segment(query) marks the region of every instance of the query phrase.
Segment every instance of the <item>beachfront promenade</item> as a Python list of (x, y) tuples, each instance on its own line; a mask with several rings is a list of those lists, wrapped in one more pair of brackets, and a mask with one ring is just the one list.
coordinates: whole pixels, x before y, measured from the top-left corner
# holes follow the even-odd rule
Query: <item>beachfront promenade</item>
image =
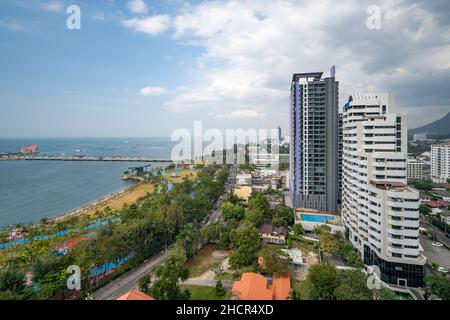
[(142, 162), (155, 163), (159, 162), (164, 163), (169, 163), (173, 160), (165, 159), (161, 159), (141, 157), (96, 157), (74, 156), (70, 157), (62, 156), (44, 156), (18, 155), (16, 154), (12, 155), (8, 154), (6, 155), (0, 155), (0, 161), (22, 160), (23, 161), (27, 160), (28, 161), (76, 161), (111, 162)]

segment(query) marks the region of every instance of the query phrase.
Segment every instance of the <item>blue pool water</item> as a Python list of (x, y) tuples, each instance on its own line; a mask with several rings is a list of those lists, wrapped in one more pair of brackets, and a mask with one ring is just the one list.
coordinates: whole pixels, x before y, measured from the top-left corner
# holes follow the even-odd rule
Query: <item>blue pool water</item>
[(335, 220), (336, 218), (332, 216), (324, 215), (317, 215), (305, 214), (301, 214), (301, 216), (302, 220), (310, 222), (317, 222), (324, 223), (327, 221)]

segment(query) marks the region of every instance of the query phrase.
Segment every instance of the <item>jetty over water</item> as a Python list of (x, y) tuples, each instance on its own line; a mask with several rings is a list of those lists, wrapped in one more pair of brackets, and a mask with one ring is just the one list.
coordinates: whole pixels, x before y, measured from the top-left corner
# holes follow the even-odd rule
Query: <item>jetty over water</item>
[(77, 156), (73, 156), (69, 157), (65, 156), (42, 156), (34, 155), (12, 154), (0, 154), (0, 161), (20, 160), (27, 161), (81, 161), (104, 162), (138, 162), (159, 163), (157, 162), (166, 163), (170, 163), (173, 161), (169, 159), (162, 159), (142, 157), (123, 157), (119, 156), (109, 157), (97, 157)]

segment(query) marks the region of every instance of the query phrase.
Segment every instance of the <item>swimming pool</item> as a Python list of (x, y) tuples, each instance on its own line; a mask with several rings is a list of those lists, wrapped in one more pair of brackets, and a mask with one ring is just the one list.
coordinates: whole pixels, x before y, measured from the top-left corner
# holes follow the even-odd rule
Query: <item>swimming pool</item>
[(335, 217), (327, 215), (319, 215), (305, 214), (301, 214), (301, 219), (305, 221), (311, 222), (315, 222), (324, 223), (328, 221), (331, 221), (336, 219)]

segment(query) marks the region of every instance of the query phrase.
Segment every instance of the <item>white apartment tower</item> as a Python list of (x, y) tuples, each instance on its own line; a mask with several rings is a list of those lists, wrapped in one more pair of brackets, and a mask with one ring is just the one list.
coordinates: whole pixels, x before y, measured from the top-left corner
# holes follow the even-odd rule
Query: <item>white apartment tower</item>
[(382, 281), (391, 285), (405, 287), (422, 287), (426, 260), (420, 251), (419, 236), (419, 191), (407, 186), (407, 138), (406, 115), (394, 113), (394, 99), (387, 93), (380, 94), (357, 94), (350, 96), (349, 101), (344, 107), (343, 120), (343, 171), (342, 175), (343, 187), (342, 213), (346, 236), (360, 252), (366, 265), (378, 267)]
[(436, 145), (432, 145), (431, 150), (431, 171), (432, 181), (435, 183), (446, 183), (449, 178), (450, 180), (450, 141), (445, 143), (438, 144)]

